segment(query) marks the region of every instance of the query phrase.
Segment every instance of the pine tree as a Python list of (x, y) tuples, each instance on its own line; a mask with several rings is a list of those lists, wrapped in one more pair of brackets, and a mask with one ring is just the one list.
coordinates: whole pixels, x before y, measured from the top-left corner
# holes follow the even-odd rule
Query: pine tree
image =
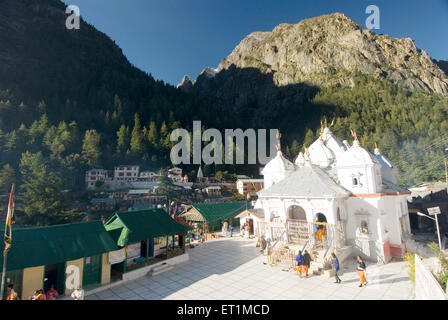
[(148, 135), (148, 139), (152, 147), (156, 149), (159, 147), (159, 143), (157, 127), (154, 121), (151, 121), (150, 124)]
[(91, 168), (97, 167), (101, 167), (101, 157), (100, 142), (101, 138), (100, 134), (95, 131), (97, 130), (87, 130), (84, 137), (83, 141), (82, 150), (82, 157)]
[(140, 123), (140, 119), (137, 113), (136, 113), (134, 117), (134, 126), (131, 137), (131, 153), (134, 157), (139, 158), (142, 156), (144, 150), (143, 139), (142, 131)]
[(121, 156), (125, 156), (127, 151), (130, 147), (130, 132), (129, 128), (124, 125), (122, 125), (117, 133), (117, 151)]
[(46, 168), (42, 168), (34, 178), (26, 178), (21, 188), (23, 191), (18, 199), (22, 205), (21, 209), (26, 215), (25, 223), (40, 226), (67, 223), (78, 221), (83, 217), (73, 209), (73, 203), (69, 196), (69, 191), (64, 188), (62, 181), (54, 172), (48, 172)]
[(5, 164), (1, 170), (0, 171), (0, 212), (4, 212), (7, 207), (8, 203), (9, 194), (12, 184), (17, 183), (16, 176), (14, 169), (8, 164)]

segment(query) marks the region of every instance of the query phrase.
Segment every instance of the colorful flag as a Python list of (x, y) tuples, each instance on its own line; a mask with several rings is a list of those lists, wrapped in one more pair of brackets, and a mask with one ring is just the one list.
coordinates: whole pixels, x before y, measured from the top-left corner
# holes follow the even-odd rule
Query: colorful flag
[(5, 253), (10, 249), (12, 241), (12, 223), (14, 212), (14, 199), (15, 201), (14, 194), (14, 184), (11, 189), (10, 197), (9, 199), (8, 210), (6, 220), (5, 231), (4, 238), (5, 246), (5, 250), (4, 248)]

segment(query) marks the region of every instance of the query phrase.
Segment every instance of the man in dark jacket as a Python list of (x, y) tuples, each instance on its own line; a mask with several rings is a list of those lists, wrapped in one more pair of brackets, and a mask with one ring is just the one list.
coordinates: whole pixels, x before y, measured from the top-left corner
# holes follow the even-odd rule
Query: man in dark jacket
[(305, 274), (306, 272), (306, 277), (308, 277), (308, 271), (310, 267), (311, 259), (311, 257), (307, 250), (304, 251), (303, 260), (303, 269)]
[(302, 251), (299, 251), (298, 255), (295, 257), (295, 261), (297, 261), (297, 265), (296, 272), (297, 270), (297, 275), (299, 275), (299, 277), (302, 277), (302, 273), (304, 273), (303, 265), (304, 259), (303, 254), (302, 256)]
[(341, 281), (341, 280), (338, 275), (338, 272), (340, 268), (338, 259), (335, 254), (336, 253), (332, 253), (331, 255), (333, 260), (332, 262), (332, 266), (335, 273), (335, 283), (340, 283)]

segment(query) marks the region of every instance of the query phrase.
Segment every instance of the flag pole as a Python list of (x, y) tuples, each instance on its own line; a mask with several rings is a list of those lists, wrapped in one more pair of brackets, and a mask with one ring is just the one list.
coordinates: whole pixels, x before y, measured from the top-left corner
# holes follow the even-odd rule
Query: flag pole
[[(11, 245), (12, 235), (12, 223), (14, 208), (14, 194), (15, 184), (12, 184), (12, 186), (9, 200), (8, 207), (6, 222), (5, 227), (4, 242), (3, 261), (2, 275), (0, 289), (0, 300), (3, 300), (3, 296), (5, 283), (6, 272), (7, 260), (7, 253)], [(7, 231), (9, 231), (9, 235), (7, 235)]]
[(0, 296), (0, 300), (3, 300), (4, 287), (5, 283), (6, 268), (7, 260), (7, 251), (4, 251), (3, 254), (3, 265), (2, 274), (1, 283)]

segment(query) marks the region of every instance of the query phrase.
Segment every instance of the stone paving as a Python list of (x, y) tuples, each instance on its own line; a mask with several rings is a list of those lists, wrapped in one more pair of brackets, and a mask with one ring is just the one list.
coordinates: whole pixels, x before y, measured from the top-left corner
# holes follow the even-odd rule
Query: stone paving
[(367, 274), (368, 286), (359, 288), (359, 280), (355, 270), (356, 264), (354, 260), (349, 262), (347, 267), (341, 274), (342, 283), (335, 284), (334, 279), (323, 276), (313, 276), (301, 279), (293, 271), (287, 272), (278, 267), (273, 267), (262, 264), (265, 259), (255, 246), (256, 241), (233, 237), (213, 240), (187, 250), (190, 260), (163, 274), (141, 278), (86, 297), (86, 300), (159, 300), (163, 299), (180, 300), (330, 300), (395, 300), (412, 299), (413, 286), (407, 274), (404, 262), (392, 262), (386, 265), (367, 264)]

